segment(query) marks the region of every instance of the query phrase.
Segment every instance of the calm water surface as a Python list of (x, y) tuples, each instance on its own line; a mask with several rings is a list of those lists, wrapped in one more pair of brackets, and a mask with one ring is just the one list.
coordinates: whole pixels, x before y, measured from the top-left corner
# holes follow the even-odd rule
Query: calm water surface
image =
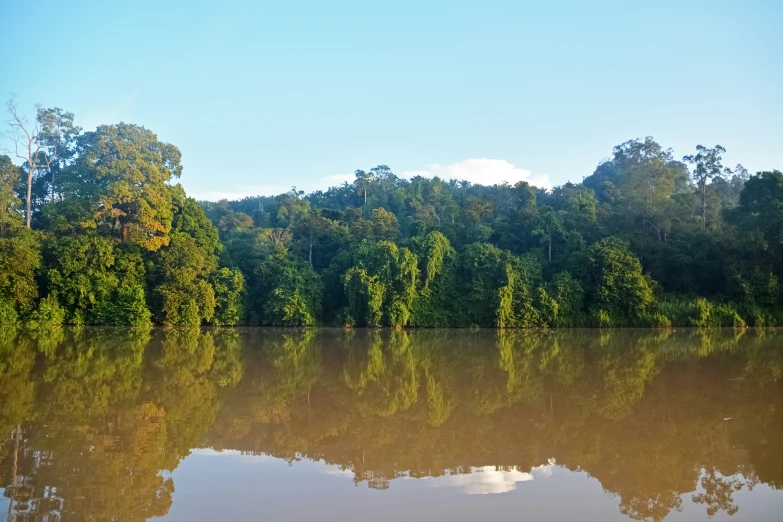
[(783, 331), (662, 332), (606, 331), (522, 332), (461, 331), (357, 332), (244, 329), (220, 331), (154, 331), (148, 335), (99, 328), (29, 337), (6, 330), (0, 333), (0, 487), (0, 521), (141, 521), (156, 517), (171, 521), (509, 520), (783, 520)]

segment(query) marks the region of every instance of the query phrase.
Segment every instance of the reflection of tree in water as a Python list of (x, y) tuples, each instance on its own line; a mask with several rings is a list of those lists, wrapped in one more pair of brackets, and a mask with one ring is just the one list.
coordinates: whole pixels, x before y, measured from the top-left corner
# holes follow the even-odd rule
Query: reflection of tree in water
[(117, 406), (124, 401), (133, 400), (141, 386), (141, 369), (143, 353), (150, 336), (145, 333), (119, 340), (100, 331), (89, 330), (78, 332), (59, 343), (57, 347), (45, 349), (45, 363), (42, 377), (43, 387), (41, 391), (47, 398), (46, 409), (64, 425), (68, 425), (70, 417), (81, 418), (93, 416)]
[(255, 406), (253, 418), (265, 421), (288, 418), (290, 414), (288, 410), (291, 401), (303, 396), (309, 399), (310, 391), (318, 380), (322, 370), (321, 352), (316, 348), (314, 330), (302, 330), (294, 333), (285, 333), (273, 336), (263, 344), (264, 358), (268, 362), (259, 373), (254, 394), (259, 399)]
[(211, 332), (202, 333), (199, 329), (169, 329), (148, 348), (149, 362), (146, 369), (144, 395), (165, 412), (167, 423), (166, 452), (169, 464), (165, 469), (173, 469), (179, 460), (189, 454), (189, 449), (200, 445), (202, 434), (213, 424), (218, 408), (217, 394), (218, 382), (210, 372), (215, 361), (216, 348), (214, 338)]
[(358, 415), (364, 418), (387, 417), (405, 412), (406, 418), (417, 419), (431, 426), (439, 426), (448, 420), (454, 408), (453, 384), (445, 381), (450, 378), (447, 360), (438, 355), (439, 346), (432, 344), (411, 342), (412, 335), (404, 331), (370, 332), (363, 342), (351, 343), (343, 370), (344, 381), (347, 389), (353, 392), (349, 400)]
[(628, 500), (624, 500), (620, 505), (620, 511), (635, 520), (647, 520), (662, 521), (672, 510), (681, 510), (682, 500), (677, 491), (665, 491), (658, 494), (653, 498), (633, 497)]
[[(659, 520), (681, 505), (681, 495), (696, 488), (698, 477), (693, 471), (708, 462), (698, 449), (706, 444), (700, 412), (710, 411), (713, 419), (724, 414), (726, 375), (712, 380), (710, 366), (699, 367), (701, 359), (709, 357), (702, 334), (689, 334), (669, 339), (669, 332), (640, 337), (638, 333), (607, 333), (596, 346), (574, 350), (563, 348), (578, 345), (565, 334), (555, 334), (536, 344), (535, 336), (511, 332), (498, 340), (498, 374), (485, 354), (476, 358), (468, 347), (460, 346), (450, 351), (432, 351), (449, 359), (448, 367), (462, 376), (440, 380), (444, 383), (463, 382), (450, 393), (453, 406), (449, 420), (436, 431), (411, 426), (411, 413), (417, 409), (415, 401), (403, 415), (397, 411), (398, 429), (376, 421), (375, 435), (386, 458), (404, 468), (406, 462), (428, 468), (425, 474), (435, 473), (422, 457), (432, 450), (442, 456), (448, 446), (463, 448), (463, 454), (478, 453), (488, 456), (484, 462), (507, 458), (492, 453), (498, 448), (526, 437), (555, 452), (563, 451), (571, 457), (562, 461), (580, 462), (621, 498), (621, 510), (634, 518)], [(682, 382), (677, 372), (662, 379), (656, 377), (665, 365), (681, 361), (687, 373), (698, 370), (715, 393), (707, 394), (693, 380)], [(377, 460), (370, 468), (355, 465), (356, 459), (334, 457), (363, 478), (377, 480), (383, 467)], [(509, 424), (509, 418), (534, 418), (533, 426), (525, 426), (522, 420), (513, 420), (513, 431), (491, 424), (492, 414), (511, 407), (504, 420)], [(376, 345), (368, 349), (367, 365), (377, 374), (381, 353)], [(723, 357), (726, 345), (737, 341), (732, 336), (725, 340), (719, 333), (710, 345)], [(436, 345), (438, 341), (414, 332), (409, 335), (412, 346)], [(418, 442), (402, 435), (389, 435), (418, 428)], [(480, 415), (483, 420), (466, 420), (465, 411)], [(458, 432), (467, 426), (472, 433), (462, 441)], [(551, 382), (542, 388), (546, 393), (529, 393), (542, 383)], [(384, 471), (380, 476), (392, 479), (399, 471)], [(377, 414), (388, 414), (384, 403)], [(682, 400), (672, 392), (676, 389), (683, 393)], [(362, 453), (362, 464), (371, 457)], [(721, 465), (730, 470), (733, 462)], [(451, 463), (440, 469), (454, 469)], [(406, 451), (397, 451), (403, 443)], [(540, 449), (539, 458), (547, 453)], [(733, 469), (742, 469), (734, 462)]]
[(699, 483), (704, 492), (692, 496), (694, 502), (706, 505), (706, 511), (709, 516), (714, 516), (720, 511), (725, 511), (728, 515), (733, 515), (737, 513), (738, 509), (733, 500), (733, 493), (742, 489), (743, 483), (741, 479), (735, 476), (729, 477), (722, 476), (713, 468), (703, 469)]
[[(168, 513), (174, 486), (171, 478), (163, 473), (173, 469), (190, 448), (201, 445), (203, 434), (213, 421), (217, 402), (211, 396), (221, 381), (226, 381), (226, 364), (212, 375), (214, 352), (210, 334), (168, 330), (163, 338), (148, 345), (149, 335), (130, 336), (125, 332), (119, 337), (104, 330), (72, 332), (55, 346), (39, 344), (38, 366), (29, 369), (25, 377), (37, 385), (38, 399), (32, 412), (24, 416), (20, 448), (18, 452), (18, 493), (24, 493), (25, 502), (17, 502), (13, 512), (28, 517), (43, 517), (48, 513), (62, 520), (145, 520)], [(11, 459), (6, 457), (0, 469), (5, 483)], [(0, 352), (0, 366), (12, 360)], [(12, 361), (27, 360), (14, 353)], [(23, 342), (15, 345), (18, 350), (30, 344)], [(144, 358), (150, 359), (145, 371)], [(238, 373), (235, 369), (228, 372), (229, 376)]]
[(219, 329), (213, 335), (216, 348), (214, 360), (211, 369), (210, 374), (217, 383), (219, 387), (230, 387), (234, 386), (240, 382), (243, 376), (244, 368), (242, 362), (242, 348), (240, 336), (235, 329)]
[(619, 498), (619, 510), (634, 519), (661, 520), (689, 497), (709, 514), (737, 512), (732, 492), (760, 481), (779, 488), (783, 481), (780, 351), (773, 335), (751, 333), (738, 337), (731, 333), (610, 331), (601, 333), (516, 331), (464, 333), (429, 331), (302, 331), (168, 330), (130, 338), (84, 330), (54, 341), (0, 338), (0, 483), (8, 486), (17, 470), (17, 508), (60, 513), (63, 520), (140, 520), (167, 513), (174, 485), (167, 475), (193, 447), (231, 448), (293, 460), (303, 458), (321, 459), (354, 472), (356, 480), (384, 490), (399, 476), (435, 476), (493, 465), (523, 470), (546, 464), (550, 456), (569, 469), (583, 469)]
[(349, 389), (355, 390), (360, 409), (377, 415), (388, 416), (407, 410), (418, 400), (419, 384), (418, 364), (421, 355), (418, 350), (414, 353), (408, 333), (404, 331), (395, 331), (387, 338), (383, 338), (379, 332), (371, 332), (370, 337), (370, 347), (366, 351), (366, 355), (357, 353), (357, 349), (351, 350), (345, 370), (345, 382)]
[[(23, 340), (13, 342), (16, 336), (7, 331), (0, 338), (0, 437), (3, 437), (16, 429), (16, 424), (30, 417), (34, 404), (37, 381), (29, 378), (36, 358), (31, 342)], [(4, 451), (8, 451), (11, 442), (0, 439), (0, 458), (4, 456)]]
[(606, 417), (612, 419), (619, 419), (628, 415), (633, 407), (642, 397), (647, 383), (653, 378), (658, 370), (657, 357), (657, 351), (646, 342), (638, 342), (634, 345), (622, 343), (620, 339), (604, 336), (600, 348), (597, 349), (601, 373), (604, 383), (604, 389), (603, 398), (599, 407), (602, 414)]
[(540, 398), (543, 391), (543, 376), (541, 370), (556, 357), (556, 353), (541, 350), (541, 339), (539, 334), (527, 330), (517, 331), (500, 330), (498, 334), (497, 343), (499, 355), (499, 368), (507, 374), (506, 388), (509, 404), (521, 401), (530, 403)]

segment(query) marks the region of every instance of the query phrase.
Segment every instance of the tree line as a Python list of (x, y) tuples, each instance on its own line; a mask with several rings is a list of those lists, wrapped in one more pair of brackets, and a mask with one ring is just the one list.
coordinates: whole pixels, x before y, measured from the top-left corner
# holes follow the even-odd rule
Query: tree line
[(623, 142), (582, 181), (544, 190), (523, 182), (490, 186), (436, 178), (400, 178), (384, 165), (356, 172), (354, 182), (307, 194), (295, 189), (273, 197), (248, 197), (238, 201), (196, 202), (176, 183), (182, 173), (181, 152), (144, 127), (122, 123), (84, 132), (74, 124), (74, 114), (58, 109), (38, 109), (34, 121), (27, 123), (12, 100), (8, 105), (19, 167), (8, 156), (0, 157), (0, 322), (26, 324), (33, 328), (62, 324), (150, 325), (248, 324), (297, 326), (486, 327), (769, 326), (783, 324), (780, 281), (783, 268), (783, 174), (776, 170), (750, 175), (743, 166), (723, 166), (724, 147), (699, 147), (680, 161), (650, 137)]

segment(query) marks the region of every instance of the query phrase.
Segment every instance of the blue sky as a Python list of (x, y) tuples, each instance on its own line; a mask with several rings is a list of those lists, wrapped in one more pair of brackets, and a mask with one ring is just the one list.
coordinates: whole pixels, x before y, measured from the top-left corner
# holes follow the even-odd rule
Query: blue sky
[(398, 175), (417, 172), (489, 181), (527, 179), (543, 185), (582, 180), (621, 141), (650, 134), (680, 157), (700, 143), (727, 147), (726, 164), (743, 163), (751, 172), (783, 167), (783, 1), (573, 2), (348, 1), (82, 2), (3, 0), (1, 95), (15, 92), (22, 107), (32, 114), (36, 103), (71, 110), (84, 128), (123, 121), (145, 125), (182, 150), (184, 171), (181, 181), (190, 194), (206, 198), (277, 193), (295, 185), (308, 191), (348, 179), (353, 171), (387, 163)]

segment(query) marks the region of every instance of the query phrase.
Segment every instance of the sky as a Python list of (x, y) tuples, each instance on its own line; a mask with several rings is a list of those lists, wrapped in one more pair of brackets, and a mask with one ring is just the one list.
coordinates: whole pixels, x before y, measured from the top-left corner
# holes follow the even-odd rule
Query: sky
[(337, 1), (159, 1), (106, 2), (2, 0), (3, 23), (0, 32), (0, 96), (15, 94), (21, 108), (33, 116), (36, 104), (70, 110), (84, 130), (122, 121), (145, 126), (182, 150), (184, 171), (181, 182), (190, 195), (204, 200), (284, 193), (293, 186), (310, 192), (353, 179), (353, 171), (386, 164), (399, 176), (426, 175), (489, 183), (524, 180), (545, 187), (584, 179), (625, 140), (652, 136), (678, 158), (693, 152), (697, 144), (725, 146), (725, 165), (741, 163), (752, 172), (783, 168), (783, 3), (779, 0), (615, 2), (601, 1)]

